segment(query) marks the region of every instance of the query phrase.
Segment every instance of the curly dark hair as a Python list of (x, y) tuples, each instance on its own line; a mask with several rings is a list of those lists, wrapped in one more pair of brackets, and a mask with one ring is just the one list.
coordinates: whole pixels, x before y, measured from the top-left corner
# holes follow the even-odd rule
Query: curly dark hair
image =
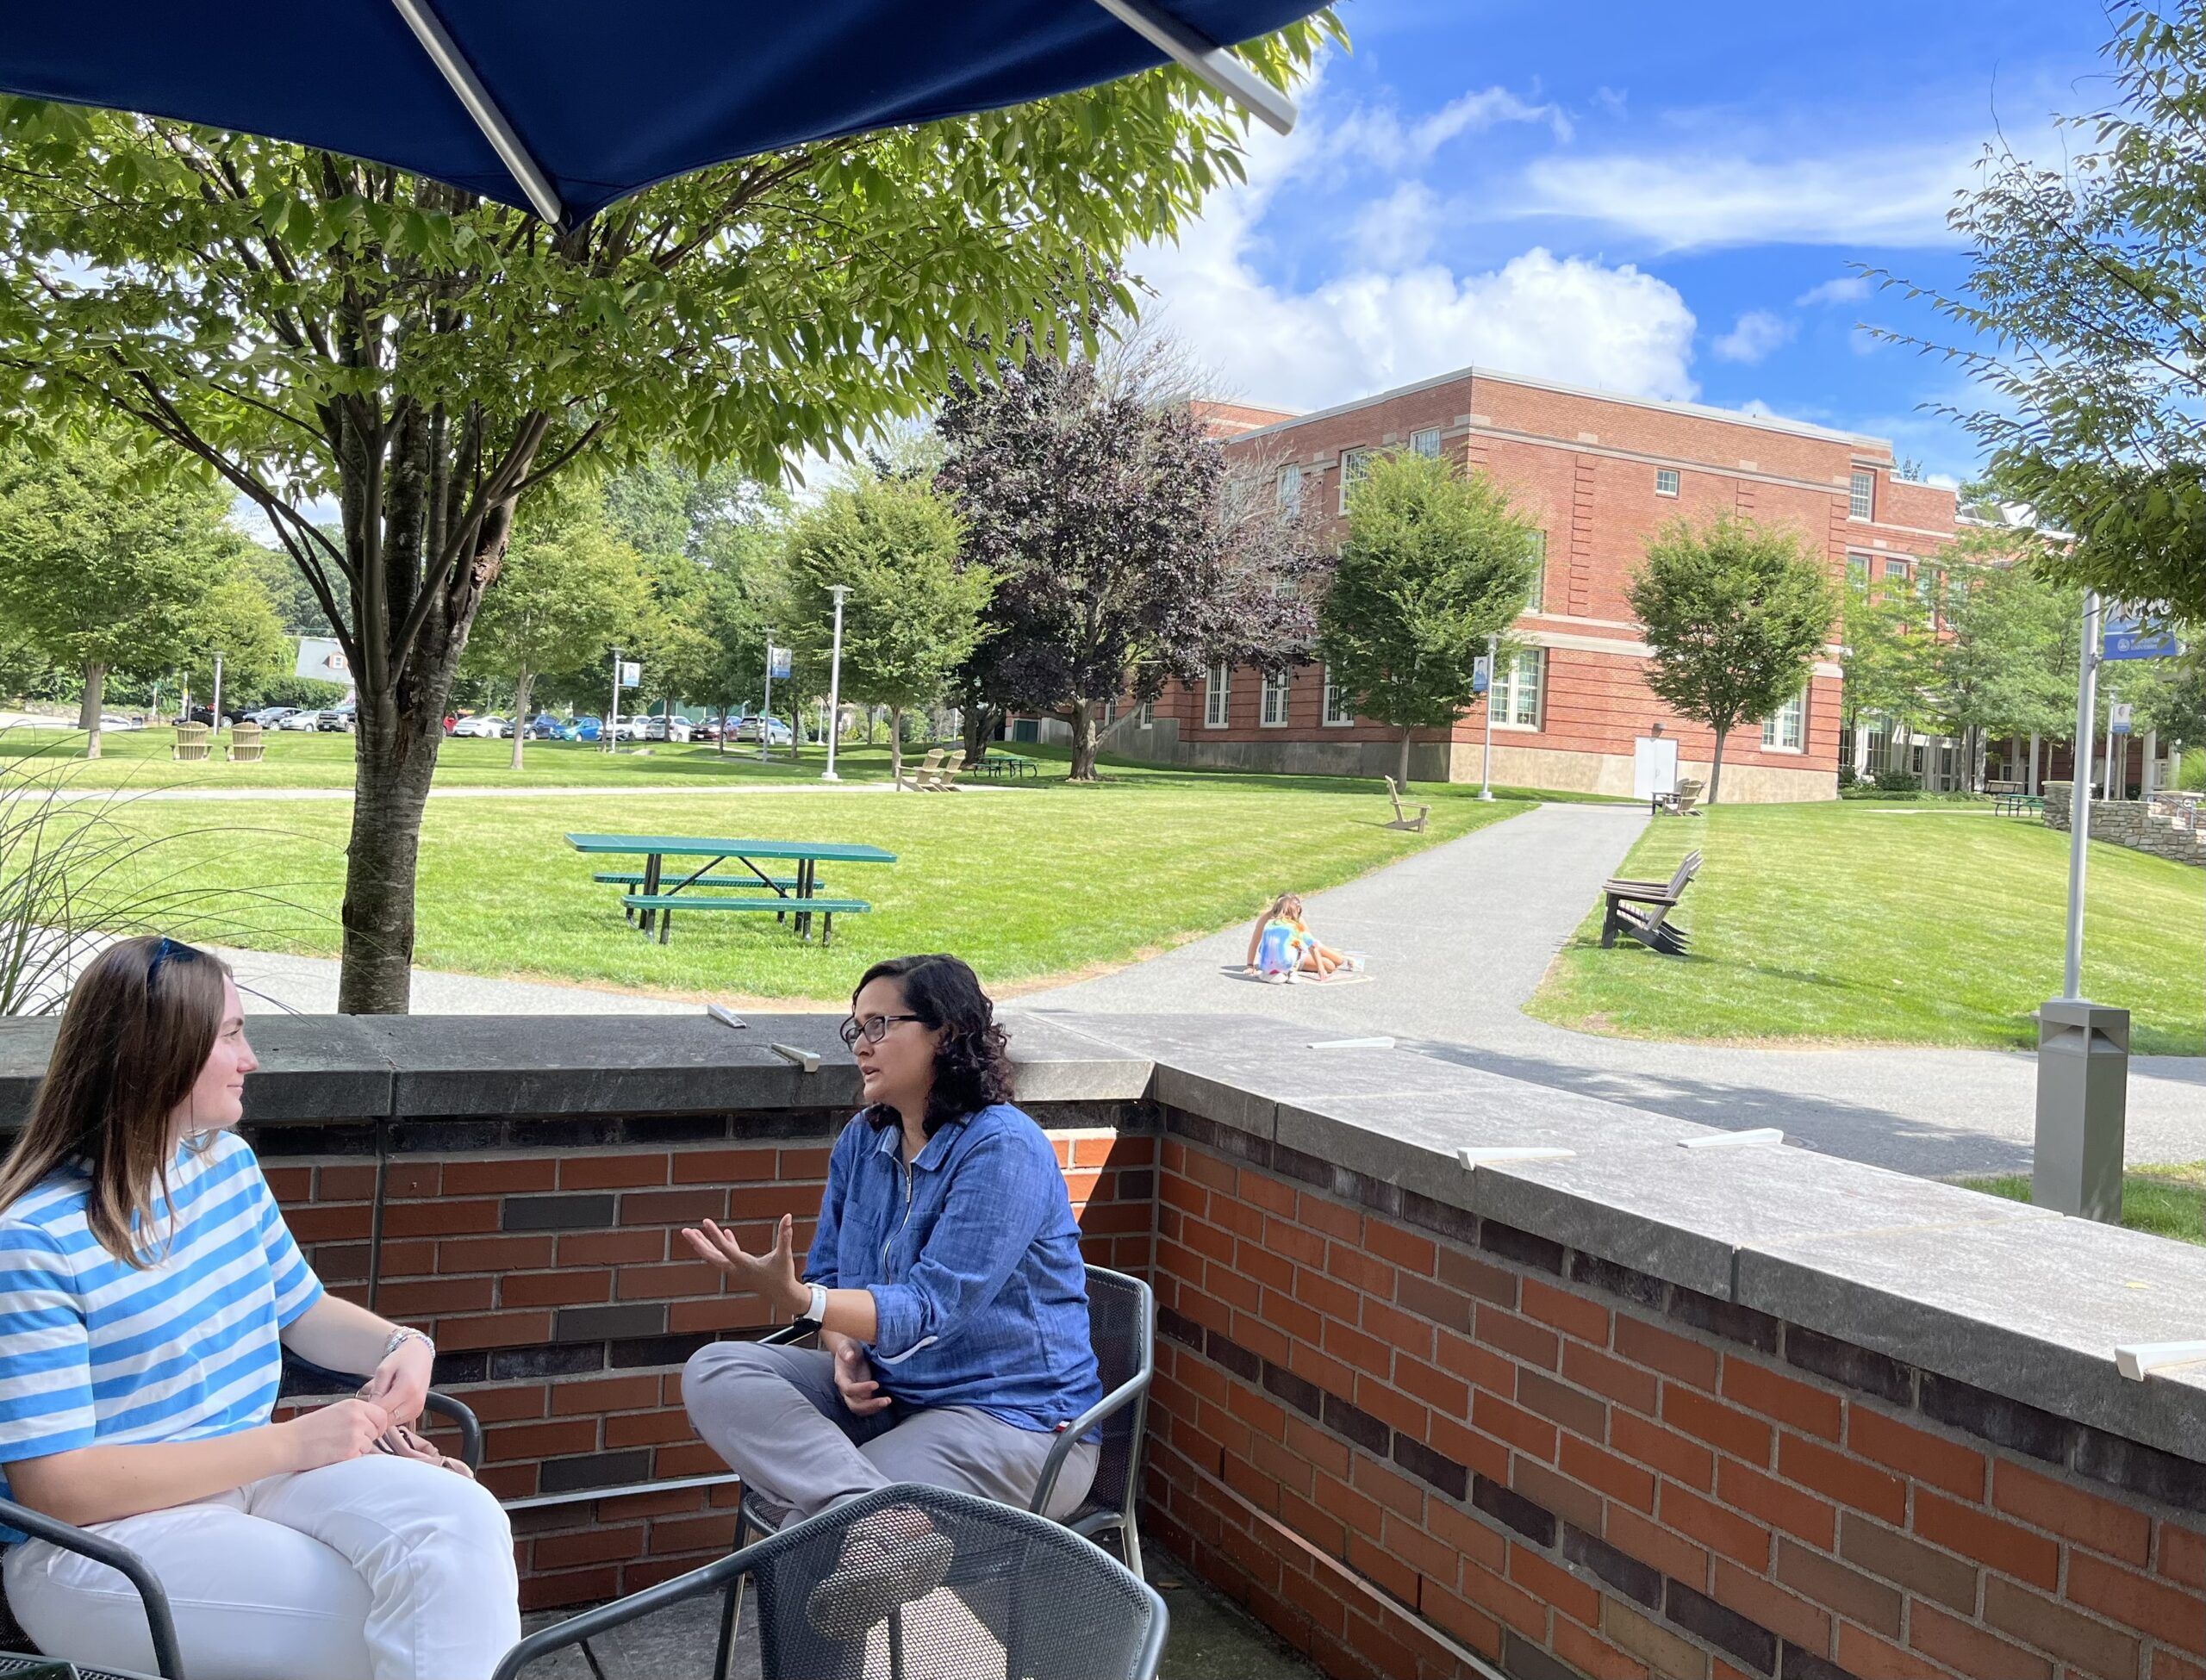
[[(930, 1138), (944, 1124), (966, 1118), (986, 1106), (1014, 1100), (1014, 1073), (1005, 1032), (994, 1020), (993, 1005), (969, 965), (953, 955), (932, 953), (879, 961), (865, 971), (851, 997), (854, 1011), (857, 993), (876, 979), (893, 979), (900, 985), (907, 1009), (930, 1029), (942, 1030), (922, 1131)], [(876, 1129), (896, 1123), (894, 1111), (876, 1104), (866, 1116)]]

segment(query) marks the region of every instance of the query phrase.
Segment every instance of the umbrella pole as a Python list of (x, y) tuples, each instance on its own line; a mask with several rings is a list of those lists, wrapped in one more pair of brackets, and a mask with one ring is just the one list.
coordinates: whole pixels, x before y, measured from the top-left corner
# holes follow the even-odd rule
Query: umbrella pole
[[(1291, 131), (1298, 116), (1293, 103), (1218, 45), (1198, 34), (1150, 0), (1094, 0), (1095, 3), (1192, 72), (1201, 80), (1283, 136)], [(408, 0), (397, 0), (403, 9)]]
[(562, 204), (547, 176), (525, 147), (513, 128), (425, 0), (391, 0), (467, 112), (543, 218), (556, 227), (563, 223)]

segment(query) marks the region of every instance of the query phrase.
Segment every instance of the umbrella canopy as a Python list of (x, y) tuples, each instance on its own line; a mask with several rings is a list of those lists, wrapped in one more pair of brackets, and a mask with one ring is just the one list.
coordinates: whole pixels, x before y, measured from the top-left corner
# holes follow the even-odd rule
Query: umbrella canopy
[(571, 225), (645, 185), (716, 163), (812, 140), (1016, 103), (1097, 84), (1176, 59), (1281, 128), (1293, 121), (1292, 106), (1218, 47), (1257, 37), (1320, 9), (1317, 0), (110, 0), (74, 4), (26, 0), (0, 17), (0, 90), (42, 99), (130, 110), (279, 139), (397, 166)]

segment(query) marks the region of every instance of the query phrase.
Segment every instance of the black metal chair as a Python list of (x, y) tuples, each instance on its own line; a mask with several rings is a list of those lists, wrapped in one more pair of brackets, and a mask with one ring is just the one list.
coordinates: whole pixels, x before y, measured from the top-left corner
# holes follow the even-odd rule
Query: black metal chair
[[(1091, 1340), (1104, 1392), (1100, 1401), (1062, 1431), (1047, 1458), (1029, 1510), (1046, 1512), (1070, 1452), (1081, 1440), (1100, 1428), (1102, 1437), (1095, 1476), (1083, 1503), (1062, 1521), (1087, 1540), (1115, 1533), (1124, 1562), (1137, 1577), (1143, 1574), (1137, 1527), (1140, 1462), (1145, 1440), (1146, 1403), (1154, 1371), (1155, 1305), (1151, 1287), (1137, 1277), (1088, 1264), (1085, 1268)], [(730, 1579), (714, 1673), (717, 1680), (727, 1680), (740, 1621), (743, 1577)], [(738, 1506), (735, 1546), (740, 1551), (753, 1533), (771, 1534), (777, 1524), (745, 1489)], [(759, 1340), (777, 1345), (800, 1341), (807, 1334), (791, 1326)]]
[[(37, 1512), (13, 1500), (0, 1499), (0, 1526), (9, 1527), (68, 1551), (107, 1565), (123, 1575), (136, 1590), (144, 1606), (160, 1680), (186, 1680), (173, 1618), (165, 1594), (145, 1562), (125, 1546)], [(286, 1352), (284, 1360), (283, 1397), (325, 1393), (351, 1393), (364, 1379), (330, 1372)], [(0, 1680), (14, 1676), (27, 1677), (53, 1666), (53, 1659), (28, 1655), (30, 1642), (0, 1598)], [(426, 1409), (455, 1426), (460, 1434), (460, 1458), (471, 1470), (479, 1467), (482, 1452), (482, 1429), (471, 1409), (453, 1397), (432, 1390)], [(80, 1680), (136, 1680), (118, 1671), (78, 1667)]]
[[(1049, 1519), (969, 1495), (907, 1484), (879, 1490), (785, 1528), (689, 1574), (562, 1621), (523, 1640), (500, 1663), (493, 1680), (513, 1680), (533, 1661), (689, 1599), (755, 1584), (763, 1680), (851, 1680), (873, 1674), (955, 1674), (965, 1680), (1000, 1673), (1008, 1680), (1150, 1680), (1157, 1667), (1169, 1618), (1156, 1591), (1100, 1548)], [(862, 1556), (871, 1570), (851, 1566)]]

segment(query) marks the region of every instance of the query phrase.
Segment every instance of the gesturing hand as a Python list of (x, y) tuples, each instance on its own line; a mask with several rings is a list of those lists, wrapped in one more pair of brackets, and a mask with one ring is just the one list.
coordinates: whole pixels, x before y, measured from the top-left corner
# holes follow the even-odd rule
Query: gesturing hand
[(754, 1254), (745, 1250), (733, 1235), (708, 1218), (702, 1223), (702, 1229), (685, 1228), (683, 1233), (696, 1253), (728, 1274), (736, 1289), (761, 1295), (792, 1311), (799, 1310), (809, 1300), (809, 1292), (797, 1279), (793, 1254), (794, 1216), (785, 1214), (777, 1223), (773, 1247), (763, 1254)]
[(882, 1392), (869, 1360), (856, 1341), (844, 1341), (835, 1349), (833, 1372), (835, 1384), (847, 1409), (858, 1417), (870, 1416), (891, 1405), (892, 1397)]

